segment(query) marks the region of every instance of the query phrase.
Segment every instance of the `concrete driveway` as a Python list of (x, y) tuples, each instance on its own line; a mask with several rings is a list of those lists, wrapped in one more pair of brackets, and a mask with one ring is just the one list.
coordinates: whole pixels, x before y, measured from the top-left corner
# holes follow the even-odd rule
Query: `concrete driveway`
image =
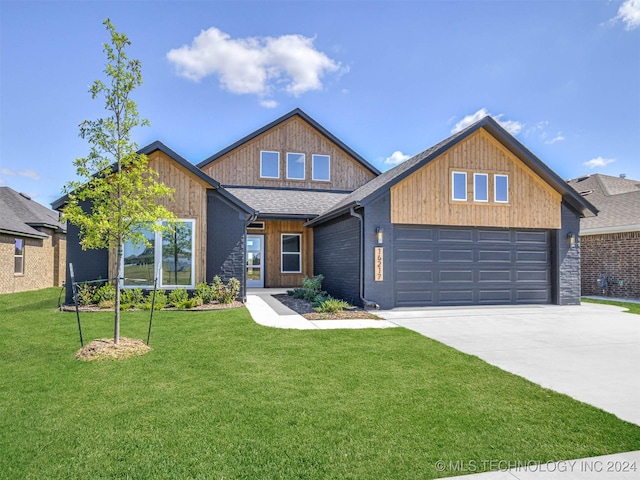
[(624, 313), (624, 309), (611, 306), (585, 303), (579, 306), (534, 306), (422, 308), (418, 309), (396, 309), (377, 312), (381, 317), (469, 354), (475, 355), (489, 363), (530, 380), (542, 386), (564, 394), (612, 413), (622, 419), (640, 425), (640, 316)]

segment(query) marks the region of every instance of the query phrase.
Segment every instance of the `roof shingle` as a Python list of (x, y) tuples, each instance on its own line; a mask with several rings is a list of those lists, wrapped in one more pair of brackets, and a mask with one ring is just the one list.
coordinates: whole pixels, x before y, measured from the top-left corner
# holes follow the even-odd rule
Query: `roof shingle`
[(49, 236), (34, 227), (47, 227), (61, 231), (66, 231), (65, 225), (60, 222), (58, 213), (49, 209), (26, 196), (8, 187), (0, 187), (0, 231), (30, 237), (45, 238)]

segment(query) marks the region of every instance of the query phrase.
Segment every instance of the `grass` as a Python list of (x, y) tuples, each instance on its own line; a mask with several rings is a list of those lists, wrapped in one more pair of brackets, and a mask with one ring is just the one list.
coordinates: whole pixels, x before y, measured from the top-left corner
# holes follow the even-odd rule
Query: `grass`
[[(465, 465), (493, 461), (557, 461), (640, 449), (640, 427), (620, 420), (612, 415), (543, 388), (406, 329), (303, 331), (271, 329), (254, 324), (246, 309), (199, 312), (160, 311), (155, 314), (150, 354), (121, 361), (86, 363), (73, 359), (79, 347), (75, 315), (55, 311), (58, 290), (50, 290), (0, 296), (0, 478), (109, 478), (213, 478), (252, 479), (259, 478), (422, 479), (461, 473), (452, 468), (439, 472), (437, 460)], [(85, 340), (112, 335), (112, 313), (83, 314)], [(149, 312), (125, 312), (122, 321), (122, 335), (145, 339)]]
[(640, 315), (640, 304), (636, 303), (605, 300), (595, 299), (582, 297), (581, 302), (612, 305), (629, 309), (626, 313), (630, 313)]

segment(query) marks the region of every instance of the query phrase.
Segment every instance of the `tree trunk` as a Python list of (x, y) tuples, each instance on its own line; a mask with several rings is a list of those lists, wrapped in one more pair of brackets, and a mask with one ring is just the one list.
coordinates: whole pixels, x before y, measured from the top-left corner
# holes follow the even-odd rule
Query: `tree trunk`
[(121, 297), (120, 286), (121, 268), (123, 252), (123, 247), (122, 234), (118, 241), (117, 254), (115, 282), (114, 281), (115, 289), (115, 305), (114, 328), (114, 344), (119, 344), (120, 336), (120, 305)]

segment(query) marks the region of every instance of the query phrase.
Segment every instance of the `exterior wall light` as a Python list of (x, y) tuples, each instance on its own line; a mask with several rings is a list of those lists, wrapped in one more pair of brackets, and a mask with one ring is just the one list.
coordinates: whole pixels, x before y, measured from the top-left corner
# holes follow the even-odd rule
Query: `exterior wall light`
[(570, 231), (567, 235), (567, 237), (570, 247), (573, 248), (575, 247), (575, 234), (571, 232)]
[(379, 227), (377, 227), (376, 230), (376, 240), (378, 245), (382, 245), (383, 243), (383, 229)]

